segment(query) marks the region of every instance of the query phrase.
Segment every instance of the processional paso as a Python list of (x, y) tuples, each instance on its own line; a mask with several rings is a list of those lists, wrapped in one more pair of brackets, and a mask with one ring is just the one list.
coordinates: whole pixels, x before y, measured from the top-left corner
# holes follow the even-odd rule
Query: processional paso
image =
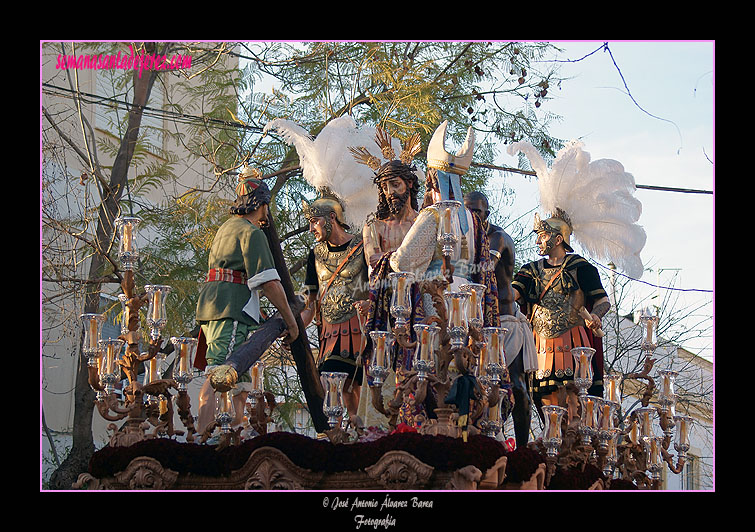
[[(160, 378), (161, 338), (171, 286), (147, 285), (143, 295), (135, 295), (132, 270), (138, 258), (133, 239), (139, 218), (119, 218), (120, 258), (124, 267), (123, 328), (119, 339), (101, 340), (102, 314), (84, 314), (84, 349), (100, 413), (109, 420), (128, 419), (112, 443), (126, 445), (147, 437), (183, 434), (172, 426), (171, 388), (177, 390), (176, 404), (190, 442), (196, 432), (187, 393), (194, 363), (207, 370), (207, 385), (215, 395), (214, 422), (200, 428), (203, 442), (217, 428), (230, 444), (239, 440), (238, 406), (231, 397), (245, 391), (247, 422), (256, 435), (264, 432), (276, 402), (264, 388), (262, 354), (280, 337), (287, 336), (316, 430), (336, 443), (348, 442), (351, 428), (360, 436), (365, 427), (361, 416), (375, 416), (395, 431), (403, 427), (425, 434), (466, 438), (475, 433), (501, 438), (504, 421), (517, 404), (508, 368), (517, 360), (519, 398), (532, 397), (544, 429), (539, 439), (528, 444), (529, 417), (515, 417), (518, 444), (541, 449), (548, 459), (548, 479), (560, 467), (591, 461), (600, 465), (609, 477), (614, 473), (657, 487), (663, 461), (676, 473), (684, 466), (692, 418), (675, 414), (674, 372), (664, 370), (657, 408), (648, 406), (655, 386), (650, 372), (658, 317), (643, 317), (645, 368), (641, 373), (622, 376), (604, 372), (601, 320), (611, 307), (595, 266), (573, 251), (573, 238), (592, 258), (609, 260), (637, 279), (643, 272), (640, 256), (646, 233), (637, 223), (642, 205), (633, 197), (634, 180), (616, 160), (591, 161), (580, 143), (568, 143), (549, 168), (529, 143), (516, 143), (508, 151), (526, 155), (538, 175), (541, 208), (547, 217), (534, 216), (540, 258), (513, 272), (513, 248), (502, 229), (489, 225), (487, 198), (462, 194), (462, 179), (472, 163), (475, 139), (472, 127), (455, 156), (446, 151), (446, 121), (437, 128), (427, 148), (426, 175), (412, 161), (422, 148), (417, 134), (401, 142), (381, 128), (359, 127), (349, 115), (328, 123), (315, 138), (290, 120), (275, 120), (265, 127), (296, 148), (305, 179), (317, 190), (319, 198), (303, 205), (302, 213), (317, 242), (309, 254), (304, 302), (296, 297), (267, 208), (271, 197), (258, 172), (246, 167), (240, 174), (236, 205), (249, 204), (248, 212), (235, 212), (218, 233), (197, 319), (202, 326), (198, 336), (170, 338), (176, 354), (172, 378)], [(649, 382), (640, 408), (622, 417), (619, 386), (627, 378)], [(151, 344), (147, 353), (138, 353), (139, 310), (146, 305)], [(254, 249), (254, 261), (219, 249), (230, 240), (247, 242), (240, 249)], [(260, 289), (280, 312), (263, 321), (259, 313)], [(123, 368), (130, 382), (120, 403), (113, 390)], [(317, 359), (311, 354), (306, 329), (311, 322), (317, 327)], [(658, 415), (664, 436), (653, 436), (652, 421)], [(417, 201), (420, 179), (424, 179), (425, 193), (421, 209)], [(138, 364), (146, 364), (143, 383), (137, 382)], [(676, 460), (667, 452), (675, 432)], [(155, 426), (154, 434), (145, 434), (145, 420)]]

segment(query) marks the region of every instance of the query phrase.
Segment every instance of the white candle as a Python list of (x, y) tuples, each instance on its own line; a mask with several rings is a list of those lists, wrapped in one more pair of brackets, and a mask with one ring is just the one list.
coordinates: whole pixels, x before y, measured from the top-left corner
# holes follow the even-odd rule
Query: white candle
[(330, 397), (329, 406), (333, 407), (338, 405), (337, 396), (337, 384), (334, 380), (330, 384)]
[(656, 438), (652, 438), (654, 439), (651, 439), (651, 453), (650, 451), (651, 456), (651, 460), (650, 460), (652, 464), (657, 464), (659, 460), (659, 454), (657, 446)]
[(488, 363), (489, 359), (488, 351), (488, 347), (485, 343), (481, 346), (480, 353), (480, 366), (481, 370), (485, 369)]
[(123, 245), (124, 251), (128, 252), (132, 251), (132, 227), (130, 222), (126, 222), (124, 226), (123, 239)]
[(583, 379), (587, 378), (587, 358), (585, 354), (581, 353), (579, 358), (579, 362), (580, 366), (579, 371), (580, 378), (584, 378)]
[(94, 318), (90, 318), (89, 337), (89, 345), (91, 349), (96, 349), (97, 345), (97, 320)]
[(108, 344), (106, 353), (105, 366), (105, 373), (109, 374), (114, 372), (115, 358), (115, 348), (113, 344)]
[(231, 400), (229, 392), (221, 392), (220, 400), (220, 411), (223, 413), (229, 413), (231, 408), (230, 409), (230, 404)]
[(161, 313), (161, 308), (160, 310), (161, 302), (161, 291), (156, 289), (153, 293), (153, 313), (152, 318), (155, 322), (159, 321)]
[(443, 220), (443, 232), (446, 233), (451, 233), (451, 209), (447, 207), (444, 211)]
[(593, 401), (589, 399), (586, 402), (586, 407), (585, 424), (588, 428), (593, 426)]
[(611, 401), (616, 402), (616, 396), (615, 383), (614, 379), (608, 379), (608, 388), (607, 392), (608, 398)]
[(549, 415), (549, 421), (548, 438), (557, 438), (559, 433), (558, 418), (558, 414), (555, 412), (551, 412)]
[(150, 383), (155, 381), (158, 379), (157, 370), (157, 362), (158, 362), (156, 358), (153, 358), (149, 360), (149, 381)]
[(403, 276), (399, 276), (397, 280), (397, 302), (399, 306), (406, 306), (405, 299), (405, 284), (406, 280)]
[(381, 335), (377, 338), (376, 357), (376, 364), (381, 367), (385, 367), (385, 337)]
[(461, 320), (460, 303), (459, 298), (454, 296), (452, 299), (452, 310), (453, 318), (452, 322), (455, 327), (461, 327)]
[(473, 288), (470, 292), (470, 297), (471, 313), (473, 318), (477, 318), (481, 316), (478, 315), (477, 296), (477, 290)]
[(188, 372), (188, 361), (189, 363), (188, 345), (185, 343), (181, 343), (180, 352), (180, 358), (179, 369), (182, 374)]
[(428, 354), (429, 346), (429, 331), (426, 329), (422, 329), (421, 334), (420, 359), (424, 361), (429, 360), (429, 352)]
[(498, 333), (494, 332), (491, 336), (491, 352), (488, 357), (493, 359), (494, 363), (501, 363), (500, 357), (499, 355), (500, 351), (500, 347), (499, 342)]

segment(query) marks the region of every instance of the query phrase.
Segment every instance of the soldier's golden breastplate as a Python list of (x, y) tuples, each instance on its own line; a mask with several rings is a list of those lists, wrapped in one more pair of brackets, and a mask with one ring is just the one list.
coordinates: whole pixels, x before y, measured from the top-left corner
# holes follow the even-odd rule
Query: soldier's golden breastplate
[[(568, 291), (564, 285), (563, 278), (560, 274), (550, 286), (541, 299), (539, 304), (534, 305), (532, 323), (533, 329), (541, 336), (545, 338), (555, 338), (576, 326), (584, 325), (584, 321), (579, 314), (579, 310), (585, 303), (584, 292), (578, 288)], [(554, 267), (553, 271), (544, 270), (542, 280), (544, 286), (549, 283), (552, 276), (558, 274), (559, 270)], [(563, 276), (569, 275), (564, 271)]]
[(340, 265), (358, 243), (360, 237), (355, 236), (346, 250), (338, 252), (330, 251), (325, 243), (319, 243), (314, 247), (315, 261), (315, 267), (321, 293), (325, 290), (324, 296), (320, 299), (320, 309), (323, 319), (331, 323), (340, 323), (351, 318), (356, 312), (353, 306), (355, 302), (369, 298), (367, 273), (361, 249), (352, 253), (347, 262), (336, 275), (331, 283), (331, 279)]

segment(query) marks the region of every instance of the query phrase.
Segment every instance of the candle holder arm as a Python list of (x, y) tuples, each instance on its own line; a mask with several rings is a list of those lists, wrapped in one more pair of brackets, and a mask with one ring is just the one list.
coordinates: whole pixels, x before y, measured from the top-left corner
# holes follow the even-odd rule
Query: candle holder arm
[(251, 418), (249, 419), (249, 423), (256, 432), (261, 435), (267, 434), (267, 424), (273, 421), (272, 414), (277, 405), (273, 393), (267, 391), (263, 393), (262, 400), (258, 400), (252, 412)]
[[(145, 408), (147, 421), (154, 427), (152, 434), (145, 434), (145, 438), (158, 438), (160, 433), (165, 433), (169, 435), (180, 434), (184, 432), (174, 430), (173, 415), (174, 411), (170, 395), (165, 387), (151, 387), (160, 380), (149, 384), (149, 394), (153, 396), (153, 392), (157, 392), (164, 397), (168, 396), (156, 403), (150, 403)], [(165, 405), (165, 411), (161, 412), (161, 405)]]
[(191, 413), (190, 396), (186, 390), (179, 390), (176, 400), (176, 406), (179, 417), (187, 431), (187, 441), (193, 441), (196, 430), (194, 424), (194, 418)]
[[(146, 362), (156, 357), (160, 351), (162, 338), (160, 337), (156, 339), (150, 339), (148, 350), (139, 354), (135, 353), (135, 362)], [(121, 337), (129, 346), (134, 345), (131, 341), (137, 333), (135, 331), (131, 331), (126, 335), (122, 335)]]
[(400, 399), (397, 403), (396, 397), (401, 397), (398, 393), (391, 398), (386, 404), (383, 398), (383, 386), (370, 386), (370, 392), (372, 396), (372, 406), (374, 406), (376, 410), (388, 418), (388, 424), (392, 427), (396, 427), (396, 422), (401, 404)]
[(651, 399), (655, 389), (655, 381), (649, 374), (654, 364), (655, 360), (647, 356), (644, 363), (642, 371), (628, 374), (624, 378), (624, 380), (643, 380), (647, 381), (646, 389), (641, 398), (641, 403), (643, 407), (647, 407)]
[(131, 411), (130, 407), (123, 408), (119, 407), (117, 397), (112, 393), (99, 400), (95, 403), (98, 411), (103, 418), (108, 421), (118, 421), (127, 417)]
[(409, 350), (413, 350), (417, 347), (417, 342), (410, 339), (410, 334), (409, 329), (407, 325), (396, 327), (393, 330), (395, 341), (401, 348)]
[(678, 458), (675, 465), (674, 460), (675, 456), (662, 447), (661, 452), (663, 460), (665, 461), (669, 469), (672, 473), (677, 474), (681, 473), (686, 463), (686, 458)]

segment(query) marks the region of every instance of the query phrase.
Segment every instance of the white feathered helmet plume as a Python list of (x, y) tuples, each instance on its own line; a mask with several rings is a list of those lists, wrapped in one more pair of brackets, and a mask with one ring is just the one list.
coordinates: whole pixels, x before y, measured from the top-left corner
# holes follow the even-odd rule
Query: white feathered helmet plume
[[(295, 148), (299, 157), (305, 180), (321, 194), (327, 190), (337, 197), (344, 209), (343, 214), (347, 224), (356, 231), (360, 231), (370, 214), (376, 210), (378, 200), (373, 181), (375, 175), (371, 168), (356, 161), (349, 147), (370, 145), (375, 142), (376, 129), (368, 126), (358, 127), (350, 114), (331, 120), (314, 139), (304, 128), (292, 121), (283, 119), (276, 119), (265, 125), (264, 132), (274, 130), (281, 135), (284, 141)], [(390, 139), (397, 153), (401, 151), (401, 145), (398, 139)]]
[(583, 150), (583, 144), (578, 141), (572, 141), (559, 151), (550, 169), (532, 144), (525, 142), (513, 143), (507, 150), (511, 156), (521, 151), (528, 159), (538, 177), (541, 209), (555, 218), (566, 219), (575, 238), (589, 255), (598, 260), (610, 261), (629, 276), (637, 279), (642, 276), (644, 269), (640, 255), (647, 238), (644, 229), (636, 223), (642, 211), (641, 202), (633, 196), (636, 189), (634, 178), (617, 160), (601, 159), (591, 162), (589, 153)]

